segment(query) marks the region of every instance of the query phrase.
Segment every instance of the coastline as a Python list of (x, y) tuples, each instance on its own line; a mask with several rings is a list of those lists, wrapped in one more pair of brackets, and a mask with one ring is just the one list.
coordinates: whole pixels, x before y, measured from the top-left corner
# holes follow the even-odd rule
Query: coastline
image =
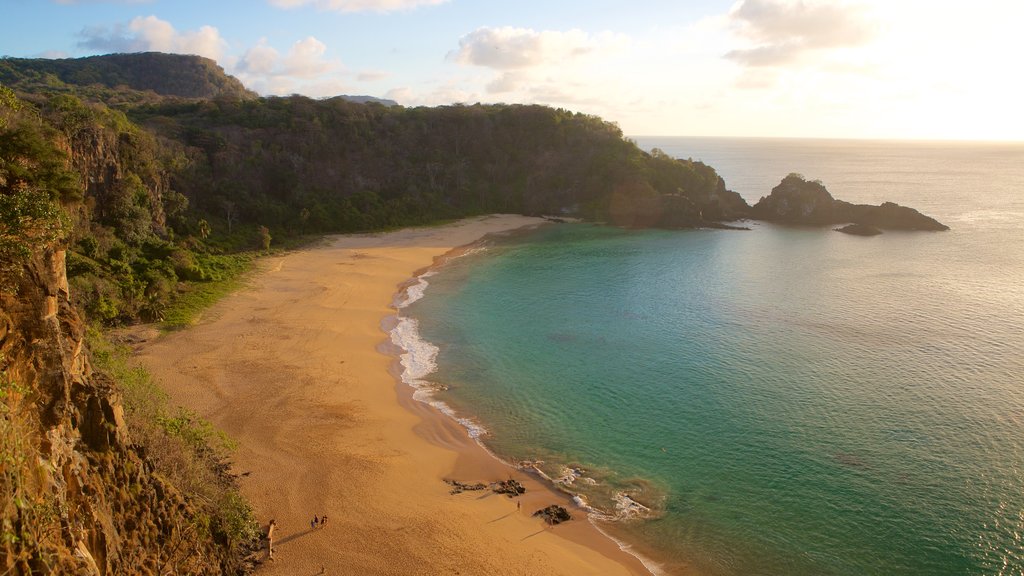
[[(488, 216), (437, 228), (411, 229), (372, 235), (331, 237), (318, 246), (268, 259), (246, 288), (215, 305), (197, 326), (146, 342), (136, 354), (175, 402), (204, 416), (240, 443), (232, 466), (261, 523), (277, 519), (278, 537), (274, 563), (264, 563), (257, 572), (266, 574), (341, 573), (394, 574), (484, 573), (489, 574), (648, 574), (647, 568), (577, 511), (576, 520), (548, 529), (529, 513), (554, 502), (571, 509), (570, 498), (531, 475), (500, 462), (475, 441), (455, 421), (413, 397), (414, 389), (395, 378), (395, 358), (386, 354), (388, 334), (382, 331), (384, 319), (395, 314), (392, 298), (438, 258), (485, 236), (542, 224), (544, 219), (518, 216)], [(451, 494), (445, 481), (486, 482), (513, 477), (527, 486), (520, 511), (513, 499), (487, 492)], [(308, 523), (314, 514), (330, 516), (328, 528), (312, 531)]]

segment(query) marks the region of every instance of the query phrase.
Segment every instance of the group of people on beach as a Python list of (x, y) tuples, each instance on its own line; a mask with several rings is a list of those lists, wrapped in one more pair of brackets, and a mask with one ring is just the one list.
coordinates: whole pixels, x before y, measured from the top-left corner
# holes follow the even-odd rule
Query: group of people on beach
[[(271, 519), (266, 532), (267, 550), (267, 559), (273, 561), (274, 559), (274, 539), (277, 526), (276, 519)], [(310, 521), (311, 531), (324, 528), (328, 525), (328, 519), (327, 515), (320, 516), (314, 515), (313, 519)]]
[(315, 530), (319, 528), (325, 528), (328, 522), (328, 518), (325, 514), (321, 517), (314, 515), (314, 516), (310, 523), (311, 525), (311, 530)]

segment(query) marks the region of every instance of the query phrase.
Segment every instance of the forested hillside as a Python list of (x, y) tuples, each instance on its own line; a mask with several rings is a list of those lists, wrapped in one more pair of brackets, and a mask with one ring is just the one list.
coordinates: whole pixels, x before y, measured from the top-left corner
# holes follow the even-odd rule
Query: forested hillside
[[(58, 163), (77, 184), (82, 196), (63, 194), (64, 211), (70, 215), (68, 270), (75, 300), (95, 320), (108, 324), (161, 319), (168, 306), (191, 285), (221, 278), (239, 264), (232, 254), (304, 234), (361, 231), (425, 223), (489, 212), (571, 215), (628, 226), (694, 227), (745, 216), (749, 208), (707, 165), (640, 150), (615, 125), (592, 116), (539, 106), (483, 105), (416, 108), (352, 102), (343, 97), (315, 100), (299, 96), (255, 98), (211, 61), (199, 57), (158, 54), (125, 54), (69, 60), (0, 59), (0, 80), (14, 88), (21, 106), (40, 122), (35, 137), (64, 152)], [(15, 167), (19, 152), (6, 149), (0, 161)], [(21, 140), (6, 138), (5, 146)]]

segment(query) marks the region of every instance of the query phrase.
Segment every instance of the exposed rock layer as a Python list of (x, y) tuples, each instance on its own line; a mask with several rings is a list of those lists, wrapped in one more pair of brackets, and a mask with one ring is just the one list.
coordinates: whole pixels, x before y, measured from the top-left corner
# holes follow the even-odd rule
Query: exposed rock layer
[(0, 572), (12, 574), (220, 574), (235, 572), (215, 541), (198, 536), (200, 520), (183, 496), (154, 473), (153, 466), (129, 436), (121, 400), (110, 381), (92, 370), (84, 342), (84, 324), (70, 305), (63, 251), (46, 251), (31, 258), (14, 294), (0, 292), (0, 355), (4, 377), (4, 455), (2, 519), (4, 532), (19, 538), (5, 538), (0, 545)]

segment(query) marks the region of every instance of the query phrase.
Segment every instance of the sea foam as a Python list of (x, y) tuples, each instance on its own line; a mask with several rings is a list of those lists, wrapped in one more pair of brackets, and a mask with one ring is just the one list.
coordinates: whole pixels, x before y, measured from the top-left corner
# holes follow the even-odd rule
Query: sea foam
[(401, 316), (401, 310), (422, 298), (429, 284), (427, 279), (435, 274), (434, 270), (429, 270), (418, 276), (395, 297), (394, 306), (399, 312), (396, 325), (389, 333), (391, 342), (403, 351), (399, 356), (399, 362), (402, 367), (401, 380), (414, 389), (413, 399), (428, 404), (465, 427), (470, 437), (478, 439), (487, 432), (485, 428), (472, 419), (459, 416), (448, 404), (434, 397), (435, 392), (445, 388), (427, 380), (426, 377), (436, 371), (439, 348), (421, 336), (418, 321), (413, 318)]

